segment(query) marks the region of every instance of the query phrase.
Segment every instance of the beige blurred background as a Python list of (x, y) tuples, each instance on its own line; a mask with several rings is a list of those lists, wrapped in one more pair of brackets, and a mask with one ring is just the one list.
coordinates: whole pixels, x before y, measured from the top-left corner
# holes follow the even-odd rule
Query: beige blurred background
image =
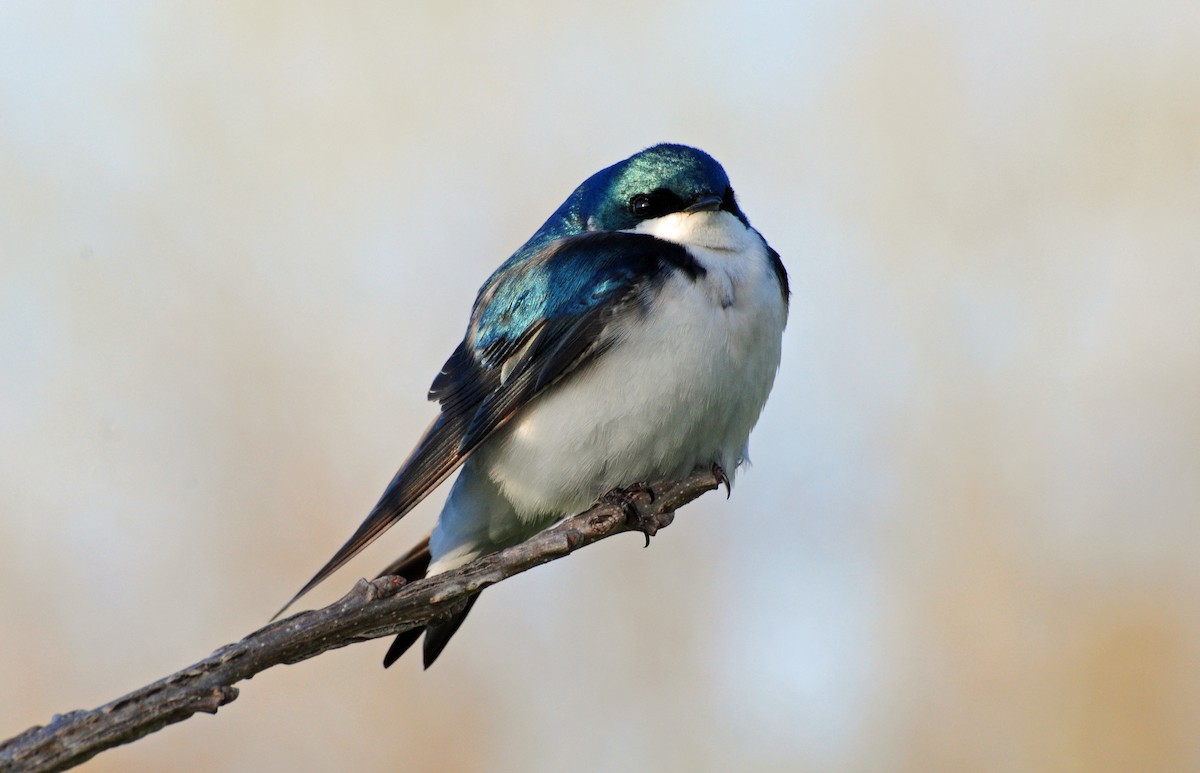
[[(0, 25), (0, 737), (110, 699), (194, 661), (262, 624), (356, 527), (434, 412), (423, 391), (461, 335), (477, 285), (590, 173), (661, 139), (700, 145), (724, 163), (752, 220), (784, 257), (795, 288), (782, 368), (732, 501), (708, 495), (643, 551), (639, 536), (622, 537), (493, 588), (432, 671), (410, 658), (383, 672), (384, 641), (359, 645), (247, 681), (237, 702), (96, 758), (88, 770), (791, 771), (1111, 771), (1200, 769), (1200, 16), (1195, 3), (683, 3), (529, 4), (357, 3), (4, 3)], [(310, 598), (324, 604), (384, 564), (432, 525), (440, 494)]]

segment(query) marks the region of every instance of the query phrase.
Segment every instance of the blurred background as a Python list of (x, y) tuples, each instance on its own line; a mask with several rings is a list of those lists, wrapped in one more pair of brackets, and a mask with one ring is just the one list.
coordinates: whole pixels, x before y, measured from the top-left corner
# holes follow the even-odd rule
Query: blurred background
[[(587, 175), (659, 140), (697, 144), (724, 163), (751, 219), (783, 256), (794, 287), (782, 367), (733, 498), (704, 496), (643, 551), (639, 535), (617, 538), (493, 588), (431, 672), (410, 657), (383, 672), (384, 640), (341, 650), (243, 682), (237, 702), (92, 760), (88, 770), (791, 771), (1104, 771), (1200, 769), (1200, 122), (1200, 14), (1195, 3), (961, 2), (617, 3), (483, 3), (4, 3), (0, 26), (0, 737), (72, 709), (93, 707), (184, 666), (265, 623), (360, 522), (435, 411), (423, 393), (462, 334), (477, 286)], [(441, 504), (440, 492), (306, 601), (327, 604), (424, 535)]]

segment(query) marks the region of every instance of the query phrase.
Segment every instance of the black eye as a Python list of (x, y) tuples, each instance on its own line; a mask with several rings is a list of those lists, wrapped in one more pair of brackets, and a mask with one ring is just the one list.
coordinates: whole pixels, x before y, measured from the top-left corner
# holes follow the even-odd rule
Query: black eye
[(647, 193), (636, 194), (630, 197), (628, 206), (631, 213), (640, 220), (655, 218), (675, 212), (681, 211), (686, 205), (680, 197), (668, 188), (659, 188)]

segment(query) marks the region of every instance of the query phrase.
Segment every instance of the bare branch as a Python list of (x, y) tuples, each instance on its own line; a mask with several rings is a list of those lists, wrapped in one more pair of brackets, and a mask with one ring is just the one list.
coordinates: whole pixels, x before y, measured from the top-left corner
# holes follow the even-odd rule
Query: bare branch
[(628, 508), (610, 498), (512, 548), (481, 558), (457, 570), (408, 584), (398, 577), (385, 577), (369, 582), (361, 579), (344, 598), (320, 610), (303, 612), (261, 628), (239, 642), (222, 647), (202, 661), (90, 711), (79, 710), (55, 716), (49, 725), (34, 727), (0, 744), (0, 771), (55, 771), (77, 766), (105, 749), (130, 742), (200, 712), (213, 713), (239, 695), (234, 684), (275, 665), (295, 663), (355, 642), (393, 635), (460, 610), (472, 594), (490, 585), (608, 537), (635, 529), (651, 534), (672, 522), (675, 509), (718, 487), (719, 476), (704, 469), (680, 481), (663, 481), (648, 487), (633, 487), (621, 496)]

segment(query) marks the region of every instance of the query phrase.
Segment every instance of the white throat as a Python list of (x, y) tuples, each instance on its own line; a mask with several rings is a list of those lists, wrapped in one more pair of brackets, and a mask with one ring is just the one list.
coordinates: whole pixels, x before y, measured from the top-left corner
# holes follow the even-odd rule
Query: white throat
[(697, 212), (678, 212), (643, 221), (629, 232), (647, 234), (688, 247), (705, 248), (718, 251), (740, 252), (752, 248), (759, 239), (756, 233), (735, 216), (725, 211), (701, 211)]

